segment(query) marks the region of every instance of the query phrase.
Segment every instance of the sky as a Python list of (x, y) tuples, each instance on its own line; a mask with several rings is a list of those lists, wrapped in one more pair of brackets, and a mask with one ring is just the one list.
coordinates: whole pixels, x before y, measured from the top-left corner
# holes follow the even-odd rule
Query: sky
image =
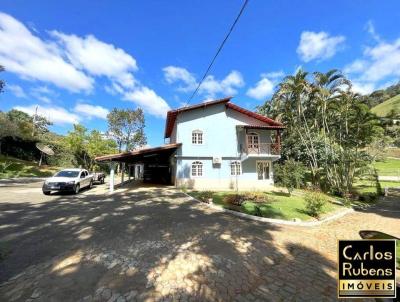
[[(46, 1), (0, 0), (0, 63), (6, 70), (0, 76), (6, 83), (5, 92), (0, 95), (0, 111), (6, 111), (15, 108), (31, 114), (38, 108), (38, 113), (53, 121), (52, 130), (63, 135), (71, 130), (74, 123), (81, 123), (89, 129), (107, 130), (106, 114), (114, 108), (143, 108), (146, 120), (146, 133), (150, 147), (163, 144), (166, 111), (185, 106), (243, 3), (239, 0), (147, 1), (98, 0), (94, 1)], [(332, 2), (305, 0), (250, 0), (244, 13), (191, 104), (233, 95), (233, 102), (252, 111), (271, 97), (278, 82), (299, 68), (309, 71), (327, 71), (334, 68), (343, 71), (353, 82), (355, 91), (365, 94), (398, 82), (400, 74), (400, 0), (373, 1), (357, 0)]]

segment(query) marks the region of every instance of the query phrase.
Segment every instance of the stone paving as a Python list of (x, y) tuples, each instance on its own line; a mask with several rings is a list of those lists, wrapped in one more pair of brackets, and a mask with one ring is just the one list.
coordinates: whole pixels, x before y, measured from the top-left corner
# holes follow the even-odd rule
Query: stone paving
[(335, 221), (312, 228), (274, 225), (247, 220), (211, 209), (193, 201), (171, 188), (152, 187), (125, 189), (108, 196), (100, 189), (84, 192), (80, 195), (61, 195), (43, 196), (37, 184), (15, 188), (0, 188), (0, 243), (6, 258), (0, 262), (0, 301), (208, 301), (336, 301), (336, 249), (337, 239), (359, 239), (358, 230), (373, 229), (400, 236), (400, 199), (398, 195), (389, 196), (379, 207), (355, 212)]

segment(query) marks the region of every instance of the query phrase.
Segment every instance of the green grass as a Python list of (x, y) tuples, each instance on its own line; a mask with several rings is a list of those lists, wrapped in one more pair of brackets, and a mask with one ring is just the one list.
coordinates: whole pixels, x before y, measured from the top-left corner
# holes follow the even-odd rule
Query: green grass
[[(18, 177), (47, 177), (52, 175), (60, 169), (57, 167), (46, 166), (38, 167), (37, 163), (29, 161), (20, 160), (12, 157), (7, 157), (0, 154), (0, 179), (4, 179)], [(3, 172), (3, 166), (7, 163), (11, 164)]]
[(400, 159), (388, 158), (387, 158), (383, 161), (378, 161), (373, 164), (373, 165), (377, 170), (379, 175), (382, 176), (400, 176)]
[[(227, 204), (223, 201), (223, 197), (228, 194), (232, 194), (232, 192), (214, 192), (213, 197), (213, 203), (223, 207), (242, 212), (247, 214), (254, 215), (256, 211), (256, 206), (258, 206), (263, 217), (274, 218), (278, 219), (291, 220), (298, 218), (304, 221), (314, 219), (309, 215), (308, 215), (305, 209), (305, 202), (303, 197), (304, 191), (296, 190), (292, 196), (288, 196), (286, 193), (276, 192), (264, 192), (267, 198), (275, 201), (264, 203), (255, 203), (251, 201), (245, 201), (241, 207), (238, 207)], [(328, 202), (323, 209), (324, 215), (344, 207)], [(192, 191), (187, 193), (195, 198), (198, 196), (198, 192)], [(329, 200), (333, 200), (331, 197), (327, 196)]]
[(372, 112), (381, 117), (385, 117), (390, 113), (392, 109), (396, 110), (396, 109), (400, 108), (400, 94), (398, 95), (393, 97), (380, 104), (379, 104), (371, 109)]

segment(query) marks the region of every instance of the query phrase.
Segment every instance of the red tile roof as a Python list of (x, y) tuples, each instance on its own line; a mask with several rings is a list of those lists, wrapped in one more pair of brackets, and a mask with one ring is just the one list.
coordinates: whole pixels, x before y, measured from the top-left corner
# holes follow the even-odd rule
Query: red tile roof
[(174, 110), (168, 111), (167, 116), (165, 130), (165, 138), (169, 138), (171, 136), (177, 117), (179, 113), (201, 108), (203, 108), (214, 105), (226, 103), (225, 104), (226, 107), (239, 112), (248, 116), (266, 123), (270, 126), (280, 127), (285, 128), (282, 124), (274, 120), (243, 108), (232, 103), (230, 103), (231, 97), (225, 98), (203, 103), (181, 108)]

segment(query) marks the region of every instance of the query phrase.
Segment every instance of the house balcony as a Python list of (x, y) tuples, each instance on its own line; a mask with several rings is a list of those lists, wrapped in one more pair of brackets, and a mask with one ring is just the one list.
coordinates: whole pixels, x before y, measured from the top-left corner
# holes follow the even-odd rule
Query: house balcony
[(241, 155), (241, 161), (245, 160), (249, 158), (270, 158), (275, 160), (280, 158), (280, 155), (281, 147), (279, 143), (259, 143), (257, 144), (244, 146), (240, 149), (242, 150)]

